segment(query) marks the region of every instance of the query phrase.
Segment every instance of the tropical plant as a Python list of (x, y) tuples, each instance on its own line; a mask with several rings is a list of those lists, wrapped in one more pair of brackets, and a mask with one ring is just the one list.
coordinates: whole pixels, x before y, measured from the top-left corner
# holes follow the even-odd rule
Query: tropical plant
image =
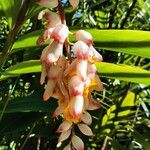
[[(95, 62), (98, 74), (103, 84), (103, 91), (93, 91), (92, 95), (95, 100), (100, 103), (102, 108), (88, 112), (92, 117), (92, 123), (90, 127), (95, 136), (87, 136), (82, 133), (84, 129), (80, 125), (81, 133), (77, 126), (73, 128), (75, 132), (84, 142), (85, 149), (94, 150), (102, 149), (100, 150), (112, 149), (116, 150), (131, 149), (129, 150), (140, 149), (149, 150), (150, 144), (150, 88), (150, 26), (150, 0), (115, 0), (111, 1), (107, 0), (86, 0), (80, 1), (79, 5), (73, 9), (74, 5), (70, 1), (64, 0), (60, 0), (59, 3), (63, 7), (58, 6), (54, 8), (48, 8), (54, 12), (65, 13), (66, 23), (69, 29), (69, 38), (71, 45), (71, 49), (75, 42), (72, 34), (82, 29), (91, 34), (93, 38), (95, 48), (103, 56), (103, 62)], [(38, 14), (46, 8), (38, 4), (42, 1), (24, 0), (0, 0), (0, 68), (0, 84), (0, 150), (4, 150), (9, 149), (14, 150), (21, 149), (29, 150), (38, 149), (62, 149), (70, 142), (69, 138), (59, 145), (58, 144), (59, 133), (55, 132), (63, 121), (63, 115), (56, 118), (52, 118), (53, 113), (58, 106), (56, 98), (51, 98), (47, 101), (43, 101), (43, 96), (45, 85), (40, 85), (41, 64), (39, 60), (43, 48), (47, 46), (48, 41), (44, 42), (41, 46), (37, 45), (37, 41), (43, 33), (46, 22), (42, 20), (38, 20)], [(71, 50), (70, 56), (74, 59), (75, 55)], [(67, 53), (64, 47), (64, 54), (67, 58)], [(72, 142), (72, 148), (77, 146)], [(75, 142), (76, 137), (73, 137)]]

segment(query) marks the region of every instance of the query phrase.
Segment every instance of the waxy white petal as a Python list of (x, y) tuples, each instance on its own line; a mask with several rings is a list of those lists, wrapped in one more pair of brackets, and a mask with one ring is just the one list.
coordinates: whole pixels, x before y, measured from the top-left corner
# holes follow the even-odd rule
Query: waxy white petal
[(76, 150), (84, 150), (84, 144), (82, 140), (80, 139), (82, 138), (77, 137), (79, 136), (74, 135), (71, 140), (72, 144)]
[(77, 74), (81, 77), (82, 81), (84, 81), (85, 83), (87, 76), (87, 68), (88, 62), (84, 60), (78, 60), (77, 67)]
[(74, 51), (76, 57), (79, 59), (87, 60), (89, 57), (89, 46), (88, 48), (87, 44), (83, 43), (85, 42), (79, 41), (75, 43), (73, 47), (73, 51)]
[(92, 45), (91, 45), (89, 49), (90, 50), (90, 54), (94, 62), (95, 61), (101, 62), (103, 59), (102, 55), (100, 55)]
[(53, 41), (50, 46), (48, 51), (46, 51), (46, 55), (45, 62), (48, 66), (49, 65), (57, 61), (58, 61), (59, 57), (62, 56), (63, 45), (58, 43), (54, 41)]
[(84, 84), (80, 78), (81, 77), (75, 76), (74, 76), (70, 79), (69, 84), (68, 88), (69, 86), (69, 90), (70, 96), (72, 96), (83, 95), (84, 85)]
[(54, 41), (58, 43), (63, 44), (69, 33), (69, 30), (67, 26), (63, 24), (59, 24), (61, 25), (57, 25), (51, 34), (51, 38), (55, 40)]
[(93, 39), (90, 33), (85, 31), (86, 30), (78, 30), (74, 35), (76, 40), (81, 41), (82, 41), (88, 45), (92, 45), (93, 43)]
[(62, 132), (59, 137), (58, 142), (58, 143), (63, 141), (69, 138), (70, 134), (71, 134), (71, 130), (70, 129), (65, 132)]
[(41, 70), (40, 84), (43, 85), (45, 81), (45, 79), (47, 75), (47, 73), (45, 63), (42, 63)]
[(71, 98), (70, 102), (69, 106), (70, 104), (70, 110), (69, 110), (73, 117), (74, 116), (75, 117), (81, 115), (82, 111), (83, 111), (84, 101), (83, 96), (78, 95), (80, 96), (75, 96)]
[(54, 80), (48, 80), (46, 88), (44, 93), (43, 98), (45, 101), (49, 99), (52, 95), (53, 94), (56, 83), (56, 81)]
[(71, 128), (72, 124), (72, 123), (65, 120), (65, 121), (62, 122), (57, 130), (57, 132), (64, 132)]
[(92, 118), (90, 114), (86, 111), (86, 113), (85, 111), (81, 117), (81, 119), (85, 124), (90, 125), (92, 122)]
[(77, 125), (81, 132), (86, 135), (88, 136), (92, 136), (93, 134), (92, 129), (91, 131), (90, 127), (85, 124), (79, 124)]

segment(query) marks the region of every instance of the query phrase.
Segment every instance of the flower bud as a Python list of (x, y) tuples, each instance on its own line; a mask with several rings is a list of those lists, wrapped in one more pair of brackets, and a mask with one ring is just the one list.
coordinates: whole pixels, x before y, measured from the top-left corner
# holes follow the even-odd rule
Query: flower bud
[(77, 70), (77, 76), (78, 74), (81, 78), (83, 82), (85, 82), (87, 77), (87, 68), (88, 62), (85, 60), (78, 60), (78, 62), (76, 68), (77, 66), (76, 70), (77, 68), (76, 72)]
[(68, 85), (69, 89), (69, 92), (71, 96), (73, 96), (82, 95), (83, 93), (84, 88), (84, 84), (78, 76), (74, 76), (70, 79), (69, 83), (69, 87)]
[(84, 105), (84, 101), (83, 96), (82, 96), (78, 95), (80, 96), (75, 96), (71, 97), (70, 101), (67, 107), (64, 111), (64, 118), (68, 121), (75, 122), (73, 123), (77, 123), (81, 120), (80, 119), (83, 109)]
[(41, 70), (40, 84), (43, 85), (45, 81), (45, 79), (47, 75), (47, 73), (45, 63), (42, 63)]
[(44, 93), (43, 98), (45, 101), (49, 99), (52, 95), (54, 91), (54, 89), (56, 85), (56, 81), (54, 80), (48, 80), (46, 88)]
[(56, 26), (51, 34), (51, 39), (55, 39), (53, 40), (58, 43), (63, 44), (69, 33), (68, 27), (66, 25), (62, 24)]
[(37, 3), (42, 6), (45, 7), (49, 8), (53, 8), (58, 6), (58, 0), (37, 0)]
[(48, 50), (47, 49), (45, 53), (47, 53), (45, 55), (43, 54), (46, 58), (44, 60), (47, 65), (49, 65), (55, 62), (59, 59), (60, 56), (62, 56), (63, 45), (58, 43), (54, 41), (53, 41)]
[(77, 31), (74, 35), (76, 40), (78, 41), (82, 41), (88, 45), (89, 46), (93, 44), (93, 39), (90, 33), (89, 33), (84, 30), (81, 30)]
[(93, 61), (97, 61), (101, 62), (103, 60), (102, 55), (100, 55), (92, 45), (89, 47), (91, 57), (93, 58), (91, 58), (92, 60)]
[(75, 43), (73, 47), (73, 51), (74, 51), (76, 57), (79, 59), (87, 60), (89, 57), (89, 48), (84, 42), (80, 41), (79, 41)]

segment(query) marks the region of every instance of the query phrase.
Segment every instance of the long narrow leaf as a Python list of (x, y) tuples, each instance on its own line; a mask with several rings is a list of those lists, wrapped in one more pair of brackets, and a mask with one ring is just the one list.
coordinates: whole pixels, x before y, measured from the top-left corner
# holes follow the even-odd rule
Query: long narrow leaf
[[(90, 30), (86, 30), (91, 33), (93, 37), (95, 45), (97, 48), (101, 48), (105, 50), (110, 50), (118, 52), (122, 52), (124, 53), (136, 55), (148, 58), (150, 58), (150, 32), (146, 31), (142, 31), (124, 30), (106, 30), (88, 29)], [(18, 39), (13, 46), (13, 48), (12, 52), (15, 52), (23, 48), (38, 46), (36, 45), (36, 41), (38, 38), (40, 34), (41, 36), (42, 30), (38, 30), (40, 31), (36, 31), (23, 36)], [(74, 41), (73, 37), (69, 40)], [(72, 32), (75, 32), (77, 30), (72, 30)]]
[[(147, 71), (138, 67), (131, 66), (125, 65), (116, 65), (116, 64), (101, 62), (103, 63), (96, 63), (98, 73), (102, 76), (105, 77), (115, 79), (117, 79), (130, 82), (141, 83), (148, 85), (150, 85), (150, 71)], [(38, 72), (40, 72), (41, 69), (40, 62), (39, 60), (32, 60), (28, 61), (25, 61), (17, 64), (9, 68), (9, 69), (2, 73), (0, 80), (3, 80), (8, 78), (11, 77), (23, 74)]]

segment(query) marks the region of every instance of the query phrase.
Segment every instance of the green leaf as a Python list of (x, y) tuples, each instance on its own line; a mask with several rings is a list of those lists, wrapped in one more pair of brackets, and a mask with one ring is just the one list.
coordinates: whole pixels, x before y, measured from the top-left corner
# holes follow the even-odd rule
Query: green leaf
[(40, 72), (41, 68), (40, 61), (38, 60), (32, 60), (28, 61), (25, 61), (17, 64), (9, 68), (9, 69), (2, 73), (1, 78), (0, 76), (0, 80), (6, 79), (10, 77), (17, 76), (23, 74), (31, 73)]
[[(24, 112), (44, 112), (48, 113), (53, 112), (56, 107), (56, 105), (55, 100), (51, 99), (50, 101), (44, 102), (42, 98), (43, 97), (40, 97), (36, 95), (33, 95), (25, 97), (20, 97), (13, 99), (10, 101), (9, 102), (7, 107), (5, 111), (5, 113), (9, 113)], [(0, 113), (3, 109), (3, 107), (1, 103), (0, 108)]]
[[(3, 119), (2, 120), (0, 126), (0, 134), (7, 132), (13, 132), (11, 131), (21, 130), (29, 125), (30, 125), (37, 121), (44, 116), (48, 114), (48, 115), (52, 113), (55, 109), (57, 105), (55, 100), (51, 98), (51, 100), (49, 101), (44, 102), (40, 96), (34, 94), (26, 97), (18, 97), (9, 101), (8, 105), (6, 108)], [(0, 104), (0, 113), (2, 112), (3, 108), (3, 106), (1, 102)]]
[(29, 8), (27, 13), (26, 16), (25, 20), (26, 18), (26, 20), (31, 18), (32, 17), (36, 15), (41, 11), (43, 10), (43, 7), (39, 6), (36, 2), (37, 1), (29, 1), (30, 5), (29, 3)]
[(113, 150), (124, 150), (124, 149), (121, 145), (116, 139), (112, 139), (111, 143), (113, 148)]
[(25, 35), (19, 38), (14, 44), (12, 48), (12, 53), (15, 52), (19, 51), (20, 49), (32, 47), (36, 47), (37, 46), (36, 42), (39, 36), (42, 34), (43, 30), (37, 30), (39, 31), (35, 31)]
[[(121, 52), (134, 55), (150, 58), (150, 52), (149, 54), (150, 46), (150, 32), (146, 31), (125, 30), (106, 30), (88, 29), (90, 30), (86, 30), (91, 33), (93, 37), (95, 47), (104, 49), (105, 50), (113, 50), (111, 51)], [(28, 47), (32, 47), (37, 46), (36, 43), (36, 41), (41, 33), (42, 33), (42, 30), (39, 30), (25, 35), (21, 37), (14, 43), (12, 52), (15, 52), (20, 49)], [(74, 40), (70, 35), (70, 39), (73, 43)], [(78, 30), (76, 30), (71, 30), (71, 32), (74, 32)]]
[(119, 114), (118, 112), (118, 117), (127, 116), (131, 111), (131, 109), (129, 109), (135, 105), (135, 101), (134, 103), (135, 99), (135, 94), (133, 92), (129, 91), (128, 92), (126, 96), (122, 101), (120, 107)]
[(1, 122), (0, 127), (0, 135), (3, 136), (1, 135), (6, 135), (6, 133), (11, 133), (11, 134), (17, 131), (20, 131), (27, 128), (31, 125), (35, 123), (39, 120), (46, 115), (46, 113), (32, 112), (19, 112), (17, 113), (13, 113), (5, 114)]
[[(142, 7), (143, 12), (145, 12), (146, 11), (150, 17), (150, 10), (148, 6), (147, 6), (149, 4), (148, 0), (147, 2), (145, 0), (145, 2), (142, 0), (138, 0), (138, 2), (141, 9)], [(147, 5), (145, 4), (147, 3)]]
[(13, 48), (12, 53), (17, 51), (23, 48), (33, 47), (37, 46), (36, 42), (39, 36), (42, 34), (43, 30), (37, 30), (39, 31), (35, 31), (27, 34), (19, 38), (14, 44), (12, 48), (12, 50)]
[[(108, 63), (103, 62), (99, 63), (96, 63), (97, 69), (97, 71), (101, 76), (114, 79), (117, 79), (130, 82), (141, 83), (148, 85), (150, 85), (150, 71), (147, 71), (138, 67), (131, 66), (125, 65), (119, 65)], [(28, 61), (25, 61), (17, 64), (9, 68), (1, 74), (0, 80), (3, 80), (8, 78), (11, 77), (17, 76), (23, 74), (38, 72), (40, 72), (41, 68), (40, 61), (38, 60), (32, 60)]]
[(91, 33), (94, 39), (95, 46), (99, 48), (101, 48), (105, 50), (110, 50), (118, 52), (121, 52), (129, 54), (136, 55), (148, 58), (150, 58), (150, 52), (149, 54), (150, 44), (150, 32), (144, 31), (126, 30), (99, 30), (89, 29), (91, 30), (86, 30), (89, 31)]
[[(109, 108), (104, 116), (103, 115), (101, 126), (102, 126), (104, 130), (103, 129), (103, 133), (108, 133), (112, 130), (111, 129), (115, 128), (114, 125), (118, 125), (120, 121), (123, 122), (127, 122), (128, 120), (127, 116), (130, 115), (131, 111), (131, 109), (135, 104), (134, 102), (135, 98), (135, 94), (133, 92), (129, 91), (128, 92), (124, 99), (121, 97), (120, 101), (113, 105)], [(109, 124), (109, 128), (108, 126)]]
[(146, 141), (145, 137), (138, 132), (137, 131), (133, 131), (132, 134), (137, 142), (141, 144), (144, 149), (145, 150), (149, 150), (150, 148), (150, 143), (147, 141)]
[(101, 76), (109, 78), (121, 80), (130, 82), (141, 83), (148, 85), (150, 85), (150, 71), (149, 71), (142, 69), (139, 67), (132, 66), (121, 64), (116, 65), (116, 64), (101, 62), (103, 63), (96, 63), (97, 69), (97, 71)]
[(1, 8), (5, 15), (8, 21), (9, 26), (10, 30), (16, 22), (16, 20), (18, 16), (19, 11), (22, 1), (23, 0), (0, 0), (0, 2)]

